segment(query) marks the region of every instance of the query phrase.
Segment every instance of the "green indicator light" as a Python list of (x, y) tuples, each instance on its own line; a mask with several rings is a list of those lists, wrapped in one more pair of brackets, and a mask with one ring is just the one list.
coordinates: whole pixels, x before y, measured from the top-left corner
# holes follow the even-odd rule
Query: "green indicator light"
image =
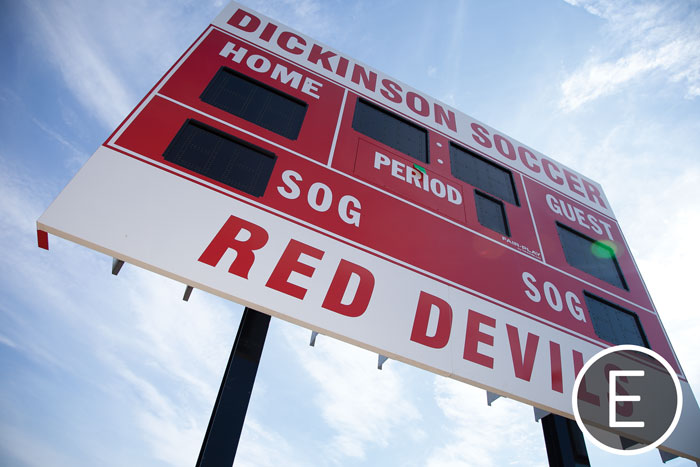
[(415, 163), (414, 162), (413, 167), (420, 172), (425, 175), (426, 173), (426, 169)]
[(598, 241), (594, 242), (591, 246), (591, 251), (593, 255), (599, 258), (604, 259), (610, 259), (615, 258), (617, 251), (617, 246), (614, 242), (605, 240), (603, 241)]

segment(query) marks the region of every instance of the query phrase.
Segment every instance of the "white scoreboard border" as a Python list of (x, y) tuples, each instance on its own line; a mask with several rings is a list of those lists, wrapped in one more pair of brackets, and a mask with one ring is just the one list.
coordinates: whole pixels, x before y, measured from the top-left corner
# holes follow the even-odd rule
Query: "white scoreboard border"
[[(552, 412), (572, 417), (570, 392), (574, 381), (573, 350), (580, 352), (584, 360), (598, 352), (602, 345), (585, 340), (566, 329), (422, 271), (242, 197), (227, 196), (205, 186), (105, 147), (100, 147), (37, 222), (40, 229), (195, 287), (400, 361), (483, 388)], [(197, 260), (231, 214), (260, 226), (269, 233), (269, 242), (257, 252), (248, 279), (231, 274), (228, 270), (236, 254), (229, 250), (214, 267)], [(377, 280), (368, 309), (359, 317), (348, 317), (320, 306), (341, 258), (370, 270)], [(452, 306), (451, 338), (445, 348), (435, 349), (410, 340), (419, 292), (425, 292), (443, 299)], [(313, 279), (296, 273), (288, 281), (309, 290), (302, 300), (267, 286), (266, 281), (291, 238), (326, 252), (321, 260), (300, 260), (315, 267)], [(495, 359), (492, 368), (463, 358), (468, 316), (472, 311), (494, 318), (497, 326), (480, 330), (494, 336), (494, 344), (480, 347), (477, 351)], [(521, 352), (530, 332), (540, 337), (531, 380), (518, 379), (514, 373), (515, 360), (506, 331), (507, 323), (517, 328)], [(663, 445), (668, 449), (688, 455), (682, 427), (700, 427), (700, 411), (684, 411), (678, 430)], [(563, 392), (551, 390), (551, 362), (547, 346), (550, 340), (560, 345)], [(696, 404), (688, 383), (682, 381), (687, 407)], [(124, 190), (124, 180), (129, 180), (129, 190)], [(99, 246), (89, 240), (100, 238)]]

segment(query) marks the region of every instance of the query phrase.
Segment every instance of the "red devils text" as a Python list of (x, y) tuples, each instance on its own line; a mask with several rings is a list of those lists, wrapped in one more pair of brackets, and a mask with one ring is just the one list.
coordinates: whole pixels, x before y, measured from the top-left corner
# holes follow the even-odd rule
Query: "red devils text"
[[(524, 333), (504, 319), (495, 317), (470, 309), (468, 313), (464, 348), (462, 354), (463, 359), (494, 370), (494, 360), (487, 348), (499, 345), (509, 345), (512, 361), (512, 370), (515, 377), (530, 382), (536, 359), (548, 359), (551, 372), (551, 390), (563, 393), (561, 344), (551, 340), (546, 344), (540, 341), (540, 336), (531, 332)], [(200, 262), (216, 267), (228, 250), (235, 250), (235, 258), (228, 267), (228, 273), (247, 279), (251, 269), (270, 238), (269, 232), (260, 226), (235, 216), (230, 216), (213, 238), (199, 258)], [(359, 317), (367, 311), (377, 284), (374, 274), (366, 268), (346, 259), (340, 259), (322, 303), (324, 309), (349, 317)], [(291, 238), (274, 266), (267, 274), (266, 287), (303, 301), (308, 289), (289, 281), (293, 272), (312, 279), (325, 254), (324, 250)], [(440, 297), (421, 291), (416, 306), (410, 336), (405, 337), (418, 345), (440, 350), (448, 345), (453, 328), (453, 313), (451, 305)], [(583, 367), (583, 354), (573, 349), (570, 357), (576, 374)], [(507, 343), (497, 343), (495, 330), (497, 326), (506, 326)], [(430, 314), (438, 325), (429, 330)]]

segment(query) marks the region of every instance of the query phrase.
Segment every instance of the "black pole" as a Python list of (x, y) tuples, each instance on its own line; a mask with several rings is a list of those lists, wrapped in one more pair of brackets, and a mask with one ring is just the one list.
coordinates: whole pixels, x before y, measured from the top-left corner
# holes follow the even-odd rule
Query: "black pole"
[(575, 421), (569, 419), (555, 414), (550, 414), (541, 419), (549, 463), (549, 467), (590, 467), (590, 463), (582, 432), (578, 427)]
[(253, 387), (270, 320), (270, 316), (249, 308), (245, 308), (231, 353), (196, 464), (197, 467), (231, 467), (233, 464)]

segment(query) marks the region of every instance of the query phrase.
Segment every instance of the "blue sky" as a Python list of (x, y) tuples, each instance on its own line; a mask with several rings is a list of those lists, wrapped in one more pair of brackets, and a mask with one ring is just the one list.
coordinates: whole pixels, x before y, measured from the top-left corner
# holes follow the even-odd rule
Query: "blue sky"
[[(127, 264), (116, 279), (110, 273), (111, 259), (53, 236), (49, 253), (36, 247), (35, 220), (119, 122), (223, 7), (223, 2), (126, 0), (122, 2), (1, 0), (0, 9), (0, 339), (0, 464), (11, 466), (136, 466), (194, 465), (242, 310), (239, 306), (196, 290), (188, 304), (181, 301), (184, 286)], [(243, 3), (455, 107), (602, 183), (693, 388), (700, 394), (700, 364), (697, 341), (700, 330), (696, 264), (700, 263), (696, 238), (700, 220), (700, 2), (612, 1), (358, 2), (279, 0)], [(546, 454), (540, 425), (534, 422), (531, 407), (501, 398), (488, 408), (485, 392), (393, 361), (376, 371), (376, 355), (320, 335), (315, 348), (308, 347), (309, 332), (273, 318), (239, 450), (239, 465), (546, 465)], [(593, 465), (662, 465), (657, 451), (632, 459), (614, 457), (588, 445)], [(678, 458), (668, 465), (693, 465)]]

